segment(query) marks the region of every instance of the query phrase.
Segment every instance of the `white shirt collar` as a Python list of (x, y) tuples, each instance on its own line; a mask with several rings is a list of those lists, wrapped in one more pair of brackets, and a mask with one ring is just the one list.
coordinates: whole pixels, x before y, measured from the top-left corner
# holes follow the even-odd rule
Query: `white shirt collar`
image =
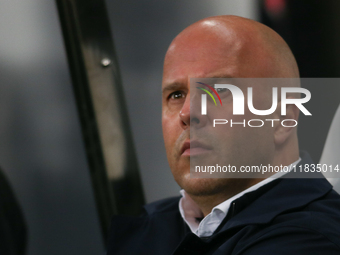
[[(241, 192), (226, 200), (213, 208), (211, 212), (207, 216), (203, 218), (204, 215), (197, 205), (184, 190), (181, 190), (180, 193), (182, 197), (179, 202), (179, 208), (181, 215), (183, 219), (187, 224), (193, 233), (200, 237), (207, 237), (213, 234), (213, 233), (218, 227), (221, 223), (227, 214), (229, 210), (230, 206), (233, 201), (247, 193), (254, 191), (268, 183), (283, 176), (287, 172), (279, 172), (271, 176)], [(290, 170), (300, 162), (301, 158), (300, 158), (288, 167)], [(200, 221), (197, 219), (203, 219)]]

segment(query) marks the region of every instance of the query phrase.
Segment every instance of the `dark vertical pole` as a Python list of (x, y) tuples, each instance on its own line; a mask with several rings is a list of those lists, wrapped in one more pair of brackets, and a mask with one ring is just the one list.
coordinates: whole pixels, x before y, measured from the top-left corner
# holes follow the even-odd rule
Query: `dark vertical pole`
[(106, 240), (109, 226), (112, 215), (122, 213), (137, 214), (144, 203), (144, 197), (134, 148), (125, 105), (119, 70), (104, 0), (56, 0), (73, 84), (74, 92), (78, 108), (92, 181), (96, 201), (102, 227), (104, 239)]

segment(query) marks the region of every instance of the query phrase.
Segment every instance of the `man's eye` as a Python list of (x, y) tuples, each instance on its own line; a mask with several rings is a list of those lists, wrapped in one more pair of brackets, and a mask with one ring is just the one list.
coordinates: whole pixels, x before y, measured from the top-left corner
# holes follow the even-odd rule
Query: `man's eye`
[(180, 99), (185, 97), (185, 96), (182, 92), (178, 91), (177, 91), (175, 92), (174, 92), (169, 95), (169, 99)]
[(218, 88), (215, 90), (219, 93), (221, 93), (227, 91), (227, 88)]

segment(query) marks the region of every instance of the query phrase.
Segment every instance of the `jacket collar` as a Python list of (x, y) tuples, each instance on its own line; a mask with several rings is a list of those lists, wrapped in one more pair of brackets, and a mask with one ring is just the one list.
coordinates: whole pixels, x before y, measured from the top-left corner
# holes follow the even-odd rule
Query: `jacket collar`
[(266, 185), (255, 191), (249, 193), (241, 197), (233, 202), (228, 214), (221, 226), (215, 233), (232, 228), (238, 227), (251, 224), (264, 224), (269, 222), (281, 213), (303, 207), (328, 193), (332, 188), (331, 184), (327, 181), (321, 173), (303, 173), (303, 179), (298, 166), (303, 166), (306, 164), (313, 164), (313, 162), (308, 154), (309, 153), (302, 152), (301, 157), (302, 159), (298, 165), (297, 164), (296, 172), (293, 171), (289, 173), (283, 178), (274, 181)]

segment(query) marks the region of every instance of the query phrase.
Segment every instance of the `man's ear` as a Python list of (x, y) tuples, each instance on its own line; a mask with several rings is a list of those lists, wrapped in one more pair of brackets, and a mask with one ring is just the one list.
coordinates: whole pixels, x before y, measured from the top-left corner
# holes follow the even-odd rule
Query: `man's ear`
[[(280, 146), (286, 142), (288, 138), (296, 132), (296, 127), (298, 120), (299, 114), (299, 110), (297, 106), (293, 104), (288, 104), (286, 110), (286, 115), (284, 116), (281, 115), (281, 102), (280, 102), (275, 113), (274, 112), (276, 119), (280, 119), (280, 122), (276, 122), (276, 124), (274, 134), (274, 141), (276, 146)], [(283, 122), (284, 126), (282, 125), (282, 121), (285, 121)]]

